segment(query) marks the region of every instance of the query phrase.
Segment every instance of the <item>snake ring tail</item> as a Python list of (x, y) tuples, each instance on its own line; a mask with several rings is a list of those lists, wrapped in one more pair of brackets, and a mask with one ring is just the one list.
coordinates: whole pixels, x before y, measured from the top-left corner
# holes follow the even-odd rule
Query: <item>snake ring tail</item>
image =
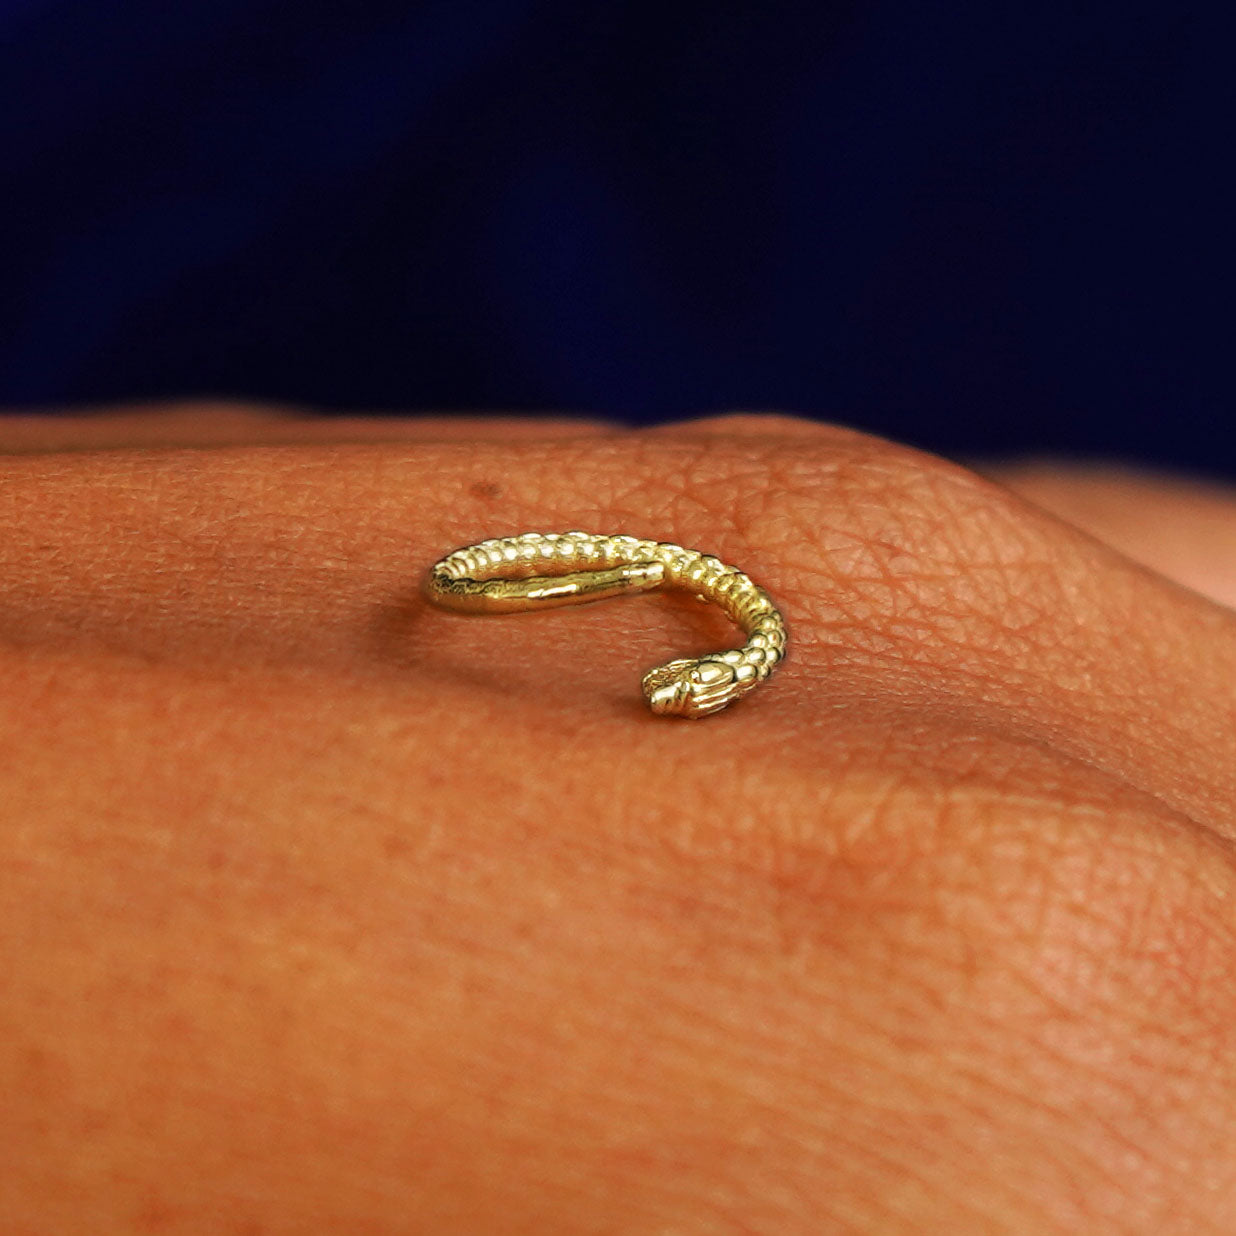
[(697, 550), (625, 535), (601, 535), (574, 531), (562, 533), (530, 532), (488, 540), (453, 551), (430, 568), (426, 587), (430, 599), (446, 608), (473, 613), (527, 612), (667, 587), (681, 589), (720, 606), (748, 635), (741, 648), (668, 662), (646, 673), (641, 686), (654, 714), (700, 718), (719, 711), (763, 682), (785, 656), (788, 636), (784, 619), (766, 592), (741, 571)]

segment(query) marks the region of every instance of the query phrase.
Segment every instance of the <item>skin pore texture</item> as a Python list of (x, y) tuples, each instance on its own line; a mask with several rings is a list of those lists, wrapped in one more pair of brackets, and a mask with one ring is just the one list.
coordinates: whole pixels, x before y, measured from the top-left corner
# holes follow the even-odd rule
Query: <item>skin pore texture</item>
[[(1226, 1233), (1236, 1230), (1236, 619), (1236, 502), (1185, 482), (1040, 465), (973, 470), (847, 430), (776, 416), (724, 417), (639, 432), (572, 420), (321, 420), (240, 408), (0, 422), (0, 1091), (0, 1230), (5, 1233), (462, 1234)], [(472, 618), (431, 608), (420, 591), (425, 568), (449, 550), (491, 536), (577, 528), (670, 540), (733, 562), (771, 593), (790, 625), (790, 657), (767, 684), (725, 713), (694, 723), (649, 715), (637, 681), (656, 662), (725, 646), (734, 633), (716, 608), (660, 592), (534, 615)]]

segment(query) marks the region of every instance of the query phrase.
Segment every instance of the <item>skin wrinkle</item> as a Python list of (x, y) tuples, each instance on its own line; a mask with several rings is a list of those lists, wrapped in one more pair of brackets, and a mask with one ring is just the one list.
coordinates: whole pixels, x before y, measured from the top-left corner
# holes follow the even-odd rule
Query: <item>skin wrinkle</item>
[[(862, 1136), (858, 1130), (852, 1138), (843, 1133), (830, 1138), (835, 1149), (838, 1141), (852, 1153), (861, 1157), (865, 1157), (878, 1163), (887, 1161), (876, 1145), (872, 1144), (871, 1140)], [(751, 1072), (750, 1065), (740, 1061), (735, 1064), (735, 1075), (745, 1077)], [(768, 1059), (777, 1060), (783, 1059), (784, 1051), (771, 1050), (767, 1052)], [(895, 1164), (899, 1170), (904, 1170), (909, 1166), (904, 1163)]]
[[(1038, 1146), (1034, 1160), (1041, 1166), (1052, 1164), (1056, 1172), (1053, 1194), (1060, 1182), (1069, 1182), (1083, 1165), (1089, 1181), (1085, 1193), (1073, 1194), (1071, 1207), (1058, 1208), (1055, 1217), (1062, 1230), (1076, 1230), (1078, 1223), (1094, 1212), (1098, 1191), (1095, 1182), (1102, 1181), (1116, 1198), (1122, 1193), (1121, 1183), (1129, 1171), (1128, 1163), (1117, 1168), (1106, 1163), (1115, 1147), (1126, 1143), (1120, 1124), (1103, 1116), (1098, 1106), (1074, 1107), (1069, 1114), (1073, 1120), (1084, 1119), (1105, 1129), (1111, 1141), (1102, 1159), (1079, 1155), (1076, 1147), (1054, 1135), (1050, 1130), (1061, 1114), (1054, 1099), (1045, 1098), (1039, 1107), (1026, 1103), (1024, 1083), (1021, 1087), (1004, 1086), (1001, 1079), (1009, 1069), (1018, 1066), (1004, 1053), (991, 1072), (973, 1071), (971, 1075), (989, 1099), (994, 1096), (1002, 1101), (1001, 1118), (1005, 1123), (1020, 1105), (1025, 1105), (1024, 1135), (1035, 1136)], [(1147, 1152), (1139, 1157), (1138, 1175), (1149, 1184), (1148, 1169), (1153, 1168), (1153, 1160)], [(1023, 1205), (1037, 1202), (1034, 1189), (1028, 1186), (1020, 1200)], [(1146, 1230), (1144, 1216), (1129, 1223), (1132, 1230)], [(1072, 1064), (1066, 1055), (1057, 1061), (1067, 1068)], [(1035, 1044), (1033, 1059), (1042, 1055)], [(968, 1058), (976, 1054), (971, 1045)]]
[[(873, 614), (863, 614), (857, 616), (856, 626), (863, 627), (871, 621)], [(1078, 685), (1080, 689), (1084, 689), (1086, 684), (1086, 678)]]
[[(1132, 1115), (1143, 1116), (1147, 1115), (1145, 1104), (1146, 1096), (1136, 1091), (1130, 1095), (1130, 1101), (1128, 1101), (1128, 1109)], [(1072, 1023), (1072, 1025), (1085, 1025), (1085, 1022), (1078, 1021), (1073, 1018), (1068, 1018), (1052, 1017), (1046, 1023), (1046, 1027), (1049, 1031), (1054, 1026), (1062, 1026), (1066, 1023)], [(1161, 1103), (1169, 1109), (1173, 1102), (1169, 1095), (1169, 1091), (1161, 1088)], [(1036, 1049), (1047, 1046), (1046, 1042), (1041, 1041), (1041, 1037), (1036, 1035), (1033, 1045)], [(1153, 1069), (1150, 1075), (1156, 1075), (1156, 1077), (1163, 1077), (1171, 1074), (1163, 1074), (1161, 1069), (1155, 1073)], [(1026, 1027), (1028, 1031), (1032, 1031), (1033, 1026), (1028, 1026), (1022, 1021), (1017, 1023)], [(1196, 1059), (1196, 1055), (1190, 1052), (1190, 1058)], [(1119, 1007), (1120, 1002), (1116, 1001), (1114, 1006)], [(1194, 1075), (1200, 1071), (1195, 1067)], [(1184, 1047), (1184, 1043), (1178, 1045)], [(1158, 1064), (1158, 1059), (1154, 1063)], [(1204, 1063), (1201, 1068), (1205, 1068)], [(1135, 1055), (1132, 1059), (1136, 1059)]]
[[(1006, 1090), (1001, 1086), (998, 1073), (983, 1077), (983, 1088), (989, 1100), (994, 1095), (1013, 1100), (1014, 1107), (1024, 1102), (1024, 1095), (1014, 1090)], [(931, 1142), (934, 1150), (944, 1161), (950, 1157), (940, 1142), (940, 1130), (937, 1126), (931, 1133)], [(968, 1161), (974, 1146), (962, 1144), (957, 1147), (957, 1157), (960, 1162)], [(915, 1078), (908, 1072), (904, 1080), (911, 1085), (911, 1092), (920, 1092), (923, 1084), (922, 1079)], [(1048, 1143), (1045, 1152), (1049, 1159), (1056, 1154), (1054, 1143)], [(1020, 1194), (1020, 1190), (1014, 1188), (1012, 1195), (1018, 1202), (1023, 1203), (1028, 1199)], [(879, 1133), (880, 1128), (874, 1126), (866, 1131), (868, 1136)], [(892, 1079), (891, 1093), (899, 1093), (896, 1079)], [(930, 1110), (932, 1106), (930, 1096), (925, 1096), (925, 1109)], [(948, 1102), (955, 1101), (955, 1096), (951, 1090)], [(1068, 1161), (1063, 1158), (1057, 1161), (1062, 1165)], [(916, 1149), (921, 1152), (923, 1147), (916, 1145)]]

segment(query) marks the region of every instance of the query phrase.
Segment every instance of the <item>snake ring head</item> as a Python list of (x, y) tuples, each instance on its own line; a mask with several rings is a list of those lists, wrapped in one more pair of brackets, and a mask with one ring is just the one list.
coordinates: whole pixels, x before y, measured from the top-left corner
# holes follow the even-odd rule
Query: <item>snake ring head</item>
[(720, 710), (752, 688), (756, 684), (757, 676), (753, 666), (712, 658), (687, 658), (673, 661), (652, 670), (644, 677), (642, 685), (652, 711), (657, 714), (698, 718)]

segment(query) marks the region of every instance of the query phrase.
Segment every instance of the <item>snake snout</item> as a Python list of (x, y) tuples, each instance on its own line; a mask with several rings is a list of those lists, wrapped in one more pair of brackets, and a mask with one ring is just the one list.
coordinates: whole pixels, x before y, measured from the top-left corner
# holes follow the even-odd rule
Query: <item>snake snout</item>
[(674, 661), (650, 671), (643, 680), (644, 692), (654, 713), (699, 717), (719, 710), (745, 691), (747, 684), (740, 682), (734, 666), (723, 661), (707, 658), (697, 659), (693, 658)]

